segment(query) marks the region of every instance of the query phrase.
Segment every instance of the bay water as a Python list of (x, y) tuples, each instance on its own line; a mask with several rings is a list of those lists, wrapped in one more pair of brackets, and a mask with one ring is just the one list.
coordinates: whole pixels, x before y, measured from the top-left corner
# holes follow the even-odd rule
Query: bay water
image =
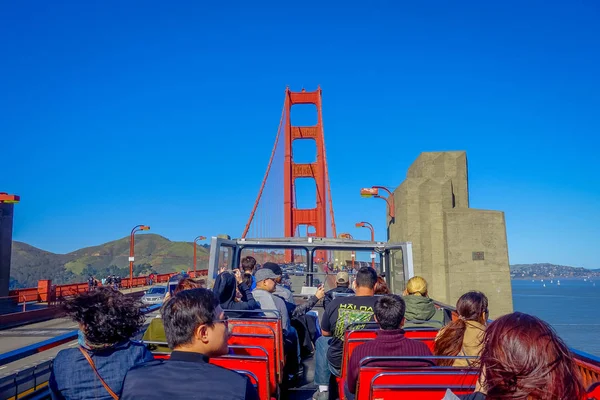
[(580, 279), (560, 279), (560, 285), (557, 279), (548, 279), (544, 278), (543, 282), (539, 279), (533, 280), (512, 280), (513, 300), (514, 310), (534, 315), (551, 324), (568, 346), (600, 357), (600, 279), (598, 282)]

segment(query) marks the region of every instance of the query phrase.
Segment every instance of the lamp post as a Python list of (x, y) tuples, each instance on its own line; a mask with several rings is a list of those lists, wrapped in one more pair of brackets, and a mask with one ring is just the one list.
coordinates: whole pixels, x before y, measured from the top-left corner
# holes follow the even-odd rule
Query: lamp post
[(197, 258), (197, 242), (201, 240), (205, 240), (207, 238), (203, 236), (199, 236), (194, 239), (194, 246), (193, 250), (194, 250), (193, 256), (194, 258), (193, 262), (194, 278), (196, 278), (196, 274)]
[[(363, 227), (364, 228), (369, 228), (371, 232), (371, 241), (373, 242), (375, 241), (374, 236), (374, 230), (373, 226), (370, 223), (362, 221), (364, 222), (355, 223), (357, 228)], [(375, 269), (375, 254), (373, 251), (371, 254), (372, 263), (372, 268)]]
[[(371, 197), (383, 199), (385, 200), (388, 206), (389, 211), (388, 215), (390, 219), (388, 226), (387, 236), (389, 241), (389, 224), (395, 223), (395, 208), (394, 195), (390, 190), (385, 187), (381, 186), (373, 186), (370, 188), (362, 188), (360, 192), (361, 196), (367, 198)], [(386, 197), (379, 195), (379, 189), (383, 190), (388, 193), (388, 196)]]
[(129, 258), (130, 276), (130, 292), (132, 291), (133, 285), (133, 273), (134, 253), (134, 245), (135, 243), (134, 234), (139, 231), (145, 231), (150, 230), (150, 227), (145, 225), (136, 225), (132, 230), (130, 236), (130, 254)]
[[(352, 235), (349, 233), (342, 233), (338, 236), (341, 238), (348, 239), (354, 239)], [(352, 267), (354, 271), (355, 254), (355, 251), (352, 251), (351, 253), (352, 263)]]

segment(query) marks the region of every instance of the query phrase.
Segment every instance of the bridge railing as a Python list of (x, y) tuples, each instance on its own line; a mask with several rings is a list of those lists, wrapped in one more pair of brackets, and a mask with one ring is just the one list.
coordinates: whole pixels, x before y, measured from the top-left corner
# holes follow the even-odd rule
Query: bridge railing
[[(89, 286), (87, 282), (83, 282), (60, 285), (52, 285), (50, 280), (40, 280), (37, 288), (24, 288), (11, 290), (6, 298), (12, 300), (17, 304), (33, 302), (44, 303), (52, 303), (77, 294), (89, 291)], [(121, 289), (148, 286), (150, 282), (149, 275), (133, 277), (131, 287), (129, 278), (122, 278), (121, 282), (119, 286)], [(161, 274), (156, 274), (152, 283), (164, 283), (168, 282), (170, 277), (177, 274), (176, 272)], [(207, 274), (207, 270), (200, 270), (195, 273), (191, 271), (189, 274), (192, 278), (197, 277), (205, 277)]]

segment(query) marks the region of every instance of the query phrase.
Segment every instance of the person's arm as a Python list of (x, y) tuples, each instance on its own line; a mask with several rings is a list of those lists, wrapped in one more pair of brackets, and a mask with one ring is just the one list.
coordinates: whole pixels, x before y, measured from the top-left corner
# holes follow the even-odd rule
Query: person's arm
[(303, 304), (296, 307), (293, 313), (292, 318), (296, 318), (304, 315), (314, 307), (318, 301), (322, 299), (325, 295), (324, 289), (321, 285), (317, 291), (315, 295), (310, 297), (307, 302)]
[(255, 388), (247, 377), (245, 377), (246, 381), (246, 390), (244, 399), (247, 400), (259, 400), (259, 397), (256, 388)]
[(51, 373), (48, 384), (50, 391), (51, 399), (54, 400), (65, 400), (64, 395), (63, 397), (59, 389), (56, 381), (54, 367), (53, 367), (51, 371)]
[(332, 328), (330, 318), (331, 320), (331, 309), (334, 307), (329, 307), (329, 309), (326, 309), (323, 315), (321, 323), (321, 331), (322, 335), (327, 337), (332, 336), (331, 331)]
[(359, 367), (358, 362), (361, 360), (357, 360), (356, 353), (353, 352), (352, 356), (350, 358), (347, 368), (347, 380), (346, 382), (349, 393), (355, 394), (356, 390), (358, 377)]
[[(260, 308), (259, 303), (255, 300), (251, 290), (246, 284), (242, 283), (239, 286), (239, 288), (242, 293), (242, 301), (230, 304), (229, 309), (234, 310), (252, 310)], [(248, 300), (244, 300), (245, 297)]]

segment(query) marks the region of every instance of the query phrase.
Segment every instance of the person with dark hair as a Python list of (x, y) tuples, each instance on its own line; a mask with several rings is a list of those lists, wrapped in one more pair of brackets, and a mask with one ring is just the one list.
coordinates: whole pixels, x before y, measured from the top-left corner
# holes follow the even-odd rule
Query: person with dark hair
[(403, 298), (406, 304), (406, 312), (405, 316), (406, 320), (405, 327), (412, 327), (417, 326), (439, 328), (444, 326), (445, 319), (444, 310), (436, 308), (433, 300), (429, 297), (427, 281), (423, 278), (419, 276), (414, 276), (408, 280), (405, 290), (403, 294)]
[[(166, 335), (160, 312), (150, 323), (144, 334), (142, 339), (143, 341), (158, 342), (166, 342)], [(184, 290), (188, 290), (202, 287), (202, 284), (188, 277), (181, 278), (173, 291), (174, 295)], [(148, 344), (148, 349), (161, 353), (169, 353), (170, 351), (168, 346), (157, 344)], [(169, 293), (167, 293), (163, 302), (164, 305), (170, 297)]]
[[(356, 392), (360, 363), (363, 358), (371, 356), (400, 356), (431, 357), (432, 354), (427, 345), (417, 340), (406, 338), (402, 329), (406, 306), (401, 296), (389, 294), (379, 298), (375, 304), (375, 319), (380, 328), (375, 339), (356, 347), (349, 359), (347, 380), (345, 389), (347, 389), (346, 398), (353, 399)], [(407, 366), (433, 366), (433, 362), (429, 360), (418, 361), (401, 361), (373, 362), (370, 366), (388, 366), (392, 367)]]
[[(584, 398), (585, 392), (573, 355), (563, 341), (547, 323), (536, 317), (523, 313), (515, 312), (501, 317), (491, 323), (484, 334), (484, 343), (480, 358), (480, 369), (481, 375), (478, 391), (473, 394), (458, 396), (459, 399), (470, 400), (483, 400), (524, 399), (531, 400), (580, 399)], [(453, 394), (449, 393), (445, 398), (457, 398)]]
[[(441, 356), (479, 356), (482, 348), (486, 322), (489, 315), (488, 306), (488, 300), (484, 293), (476, 291), (471, 291), (462, 295), (458, 300), (456, 306), (456, 310), (458, 314), (458, 318), (440, 330), (435, 341), (434, 354)], [(465, 359), (448, 360), (438, 360), (438, 365), (447, 366), (470, 366), (474, 361)]]
[[(225, 310), (252, 310), (259, 309), (260, 305), (255, 300), (252, 294), (250, 287), (245, 284), (240, 270), (236, 269), (233, 273), (227, 271), (220, 274), (217, 277), (214, 284), (213, 291), (218, 300), (221, 307)], [(226, 314), (230, 317), (236, 318), (243, 317), (244, 313), (235, 313), (229, 312)], [(240, 301), (236, 301), (236, 292), (238, 288), (241, 294)]]
[[(199, 288), (181, 291), (168, 300), (162, 311), (165, 330), (169, 347), (173, 350), (169, 360), (154, 361), (132, 368), (125, 378), (122, 400), (135, 399), (174, 399), (183, 398), (229, 400), (258, 400), (258, 394), (248, 378), (230, 370), (209, 363), (209, 358), (228, 354), (228, 324), (227, 319), (215, 296), (210, 290)], [(199, 388), (205, 388), (205, 395), (199, 394)]]
[(380, 276), (379, 276), (377, 280), (377, 282), (374, 289), (374, 294), (377, 295), (385, 295), (390, 294), (390, 292), (387, 284), (384, 278)]
[(250, 287), (253, 291), (256, 287), (256, 281), (254, 277), (253, 276), (254, 271), (255, 273), (256, 260), (254, 257), (250, 256), (245, 256), (241, 261), (241, 268), (243, 273), (246, 274), (250, 274), (252, 277), (252, 283)]
[(336, 274), (336, 288), (330, 290), (326, 292), (323, 301), (323, 308), (326, 309), (328, 305), (338, 294), (347, 295), (354, 295), (354, 290), (349, 287), (350, 283), (349, 278), (349, 274), (343, 271)]
[[(339, 377), (341, 373), (342, 356), (345, 331), (350, 324), (365, 323), (373, 320), (374, 314), (374, 306), (377, 299), (374, 295), (374, 288), (377, 281), (377, 273), (371, 267), (361, 267), (357, 273), (354, 283), (356, 295), (348, 297), (337, 297), (329, 303), (323, 314), (321, 325), (322, 335), (316, 342), (315, 356), (316, 360), (315, 375), (314, 382), (320, 387), (313, 397), (319, 400), (327, 399), (331, 374)], [(362, 325), (353, 325), (351, 329), (361, 329)]]
[(132, 342), (130, 338), (137, 333), (144, 322), (144, 316), (140, 309), (141, 305), (138, 301), (108, 287), (103, 287), (89, 292), (83, 293), (67, 301), (64, 305), (65, 313), (79, 324), (78, 348), (62, 349), (54, 359), (49, 384), (52, 400), (72, 400), (93, 398), (103, 400), (118, 399), (122, 390), (123, 381), (128, 370), (133, 366), (153, 359), (152, 354), (143, 345)]

